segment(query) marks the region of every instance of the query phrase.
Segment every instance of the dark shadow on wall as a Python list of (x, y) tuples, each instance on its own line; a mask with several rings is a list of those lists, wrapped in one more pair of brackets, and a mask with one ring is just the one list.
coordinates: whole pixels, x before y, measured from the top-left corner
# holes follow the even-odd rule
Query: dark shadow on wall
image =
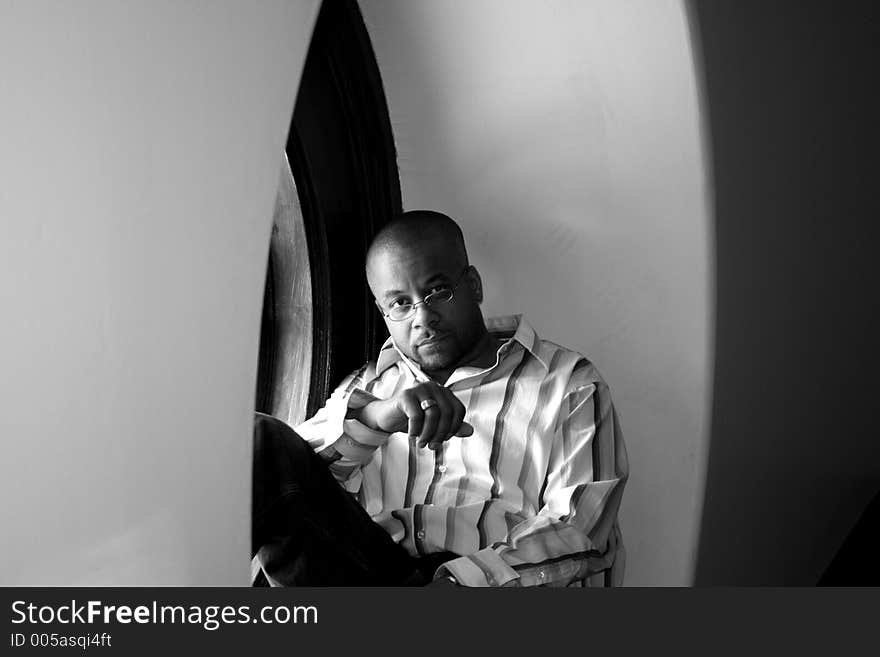
[(880, 487), (880, 449), (877, 442), (877, 297), (876, 274), (878, 205), (876, 64), (880, 59), (877, 10), (871, 2), (764, 1), (690, 3), (689, 11), (703, 56), (715, 196), (716, 238), (716, 342), (711, 444), (695, 581), (697, 585), (811, 585), (816, 584), (866, 505)]

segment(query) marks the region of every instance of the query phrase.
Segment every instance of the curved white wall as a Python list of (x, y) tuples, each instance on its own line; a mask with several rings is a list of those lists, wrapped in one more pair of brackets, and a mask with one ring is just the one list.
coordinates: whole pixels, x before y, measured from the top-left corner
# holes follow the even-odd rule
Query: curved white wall
[(627, 585), (687, 585), (692, 579), (705, 466), (710, 378), (710, 232), (695, 69), (684, 6), (679, 0), (534, 1), (360, 0), (383, 78), (397, 147), (404, 207), (442, 209), (461, 221), (473, 260), (485, 278), (487, 314), (525, 312), (541, 335), (582, 351), (596, 363), (611, 385), (626, 436), (632, 472), (623, 504), (622, 524), (628, 549)]
[(0, 432), (4, 448), (0, 464), (0, 585), (228, 585), (249, 583), (251, 429), (262, 291), (279, 168), (299, 77), (319, 1), (280, 2), (4, 3), (0, 20), (0, 309)]

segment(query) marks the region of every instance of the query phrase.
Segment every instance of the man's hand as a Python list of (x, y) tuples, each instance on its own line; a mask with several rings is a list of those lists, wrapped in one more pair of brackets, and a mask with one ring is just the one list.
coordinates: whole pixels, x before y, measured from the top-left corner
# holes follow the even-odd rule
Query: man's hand
[(444, 441), (454, 436), (466, 437), (473, 434), (473, 427), (464, 421), (465, 409), (462, 403), (446, 388), (434, 382), (425, 382), (399, 392), (388, 400), (376, 400), (361, 409), (358, 419), (371, 428), (387, 432), (407, 431), (411, 437), (418, 437), (419, 448), (427, 446), (434, 450), (438, 449)]

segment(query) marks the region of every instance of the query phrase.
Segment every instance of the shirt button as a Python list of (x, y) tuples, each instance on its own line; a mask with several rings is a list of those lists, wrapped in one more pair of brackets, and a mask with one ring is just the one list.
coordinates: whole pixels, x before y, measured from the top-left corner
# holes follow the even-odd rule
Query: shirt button
[(542, 571), (539, 571), (538, 576), (539, 578), (543, 580), (545, 577), (545, 573), (542, 569)]
[(417, 537), (420, 539), (424, 539), (425, 535), (425, 533), (423, 530), (419, 530), (417, 533)]
[(442, 473), (446, 472), (447, 468), (448, 467), (444, 464), (438, 466), (438, 471)]

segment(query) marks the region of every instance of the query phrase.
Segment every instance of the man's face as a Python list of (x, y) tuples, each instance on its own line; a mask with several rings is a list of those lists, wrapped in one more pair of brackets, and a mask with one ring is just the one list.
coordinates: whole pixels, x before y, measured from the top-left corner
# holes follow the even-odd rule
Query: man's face
[(386, 316), (385, 322), (396, 346), (426, 372), (454, 368), (473, 350), (485, 332), (485, 325), (479, 308), (482, 292), (478, 275), (472, 267), (465, 268), (464, 259), (449, 242), (427, 241), (415, 245), (384, 250), (373, 258), (368, 270), (368, 278), (371, 289), (382, 312), (387, 313), (395, 304), (418, 303), (428, 295), (443, 288), (451, 288), (458, 283), (451, 301), (445, 303), (419, 304), (411, 317), (400, 321), (395, 321)]

